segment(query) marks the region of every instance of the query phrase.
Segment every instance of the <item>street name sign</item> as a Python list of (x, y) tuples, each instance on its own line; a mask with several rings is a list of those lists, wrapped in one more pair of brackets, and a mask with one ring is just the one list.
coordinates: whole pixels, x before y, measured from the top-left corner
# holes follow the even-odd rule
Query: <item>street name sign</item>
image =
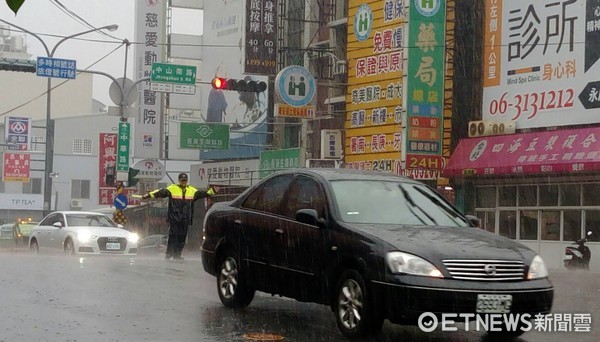
[(130, 123), (126, 122), (119, 123), (118, 140), (117, 155), (117, 159), (116, 172), (128, 172), (129, 166), (129, 153), (130, 131)]
[(196, 74), (196, 66), (179, 65), (163, 63), (153, 63), (150, 78), (151, 76), (151, 90), (153, 91), (173, 93), (188, 94), (192, 95), (195, 94)]

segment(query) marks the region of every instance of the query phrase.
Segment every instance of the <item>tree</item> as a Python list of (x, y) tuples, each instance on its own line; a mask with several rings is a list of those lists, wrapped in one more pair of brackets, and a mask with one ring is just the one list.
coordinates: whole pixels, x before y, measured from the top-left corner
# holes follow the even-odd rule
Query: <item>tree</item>
[(6, 2), (9, 8), (10, 8), (16, 15), (18, 11), (20, 7), (21, 7), (25, 0), (6, 0)]

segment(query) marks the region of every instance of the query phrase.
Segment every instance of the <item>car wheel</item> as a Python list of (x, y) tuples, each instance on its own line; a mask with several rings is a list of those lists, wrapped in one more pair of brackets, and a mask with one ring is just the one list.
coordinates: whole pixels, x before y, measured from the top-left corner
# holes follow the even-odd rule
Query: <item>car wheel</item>
[(68, 239), (65, 243), (64, 247), (64, 251), (65, 255), (71, 256), (75, 255), (74, 245), (72, 240)]
[(342, 274), (336, 288), (336, 297), (334, 303), (334, 311), (338, 328), (345, 337), (352, 339), (360, 339), (377, 333), (381, 330), (384, 320), (380, 313), (375, 312), (370, 294), (363, 277), (360, 273), (354, 270), (348, 270)]
[(220, 300), (226, 307), (237, 308), (245, 307), (249, 305), (253, 299), (255, 291), (247, 286), (240, 271), (239, 264), (233, 253), (224, 253), (224, 256), (221, 261), (217, 276), (217, 286)]
[(39, 252), (39, 247), (38, 243), (36, 239), (32, 239), (32, 240), (30, 244), (30, 250), (33, 252), (31, 253), (38, 254)]

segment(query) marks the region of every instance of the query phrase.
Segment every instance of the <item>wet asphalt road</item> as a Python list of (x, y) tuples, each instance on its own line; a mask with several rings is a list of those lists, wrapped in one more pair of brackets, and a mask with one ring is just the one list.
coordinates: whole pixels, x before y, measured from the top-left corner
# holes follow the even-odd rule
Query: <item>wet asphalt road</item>
[[(0, 341), (260, 341), (260, 333), (265, 337), (279, 337), (286, 341), (344, 341), (342, 335), (338, 332), (333, 315), (327, 307), (258, 293), (251, 305), (246, 309), (238, 311), (226, 309), (220, 304), (216, 290), (216, 280), (203, 271), (199, 255), (189, 255), (184, 262), (165, 261), (158, 257), (68, 257), (60, 255), (34, 256), (24, 252), (14, 253), (0, 250), (0, 304), (2, 315), (0, 322)], [(550, 273), (556, 289), (554, 311), (561, 313), (592, 313), (592, 333), (528, 332), (519, 341), (600, 341), (600, 292), (600, 273), (555, 271)], [(386, 321), (382, 333), (372, 341), (485, 341), (484, 333), (470, 331), (425, 333), (414, 327), (393, 325)]]

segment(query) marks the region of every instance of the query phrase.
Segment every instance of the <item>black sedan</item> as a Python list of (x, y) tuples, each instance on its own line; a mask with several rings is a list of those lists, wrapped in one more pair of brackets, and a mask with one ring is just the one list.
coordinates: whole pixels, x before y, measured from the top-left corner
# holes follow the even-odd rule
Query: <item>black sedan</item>
[[(384, 319), (401, 324), (415, 324), (421, 314), (430, 313), (439, 316), (445, 313), (501, 314), (506, 313), (533, 315), (550, 311), (553, 299), (553, 288), (543, 261), (535, 252), (517, 242), (474, 227), (472, 221), (463, 215), (436, 192), (422, 183), (402, 177), (377, 172), (325, 169), (299, 169), (273, 174), (247, 190), (231, 202), (216, 203), (208, 212), (204, 222), (202, 256), (204, 270), (216, 277), (220, 300), (226, 307), (244, 307), (250, 304), (256, 290), (331, 306), (340, 330), (348, 338), (362, 338), (380, 331)], [(506, 328), (500, 334), (517, 335), (527, 330)]]

